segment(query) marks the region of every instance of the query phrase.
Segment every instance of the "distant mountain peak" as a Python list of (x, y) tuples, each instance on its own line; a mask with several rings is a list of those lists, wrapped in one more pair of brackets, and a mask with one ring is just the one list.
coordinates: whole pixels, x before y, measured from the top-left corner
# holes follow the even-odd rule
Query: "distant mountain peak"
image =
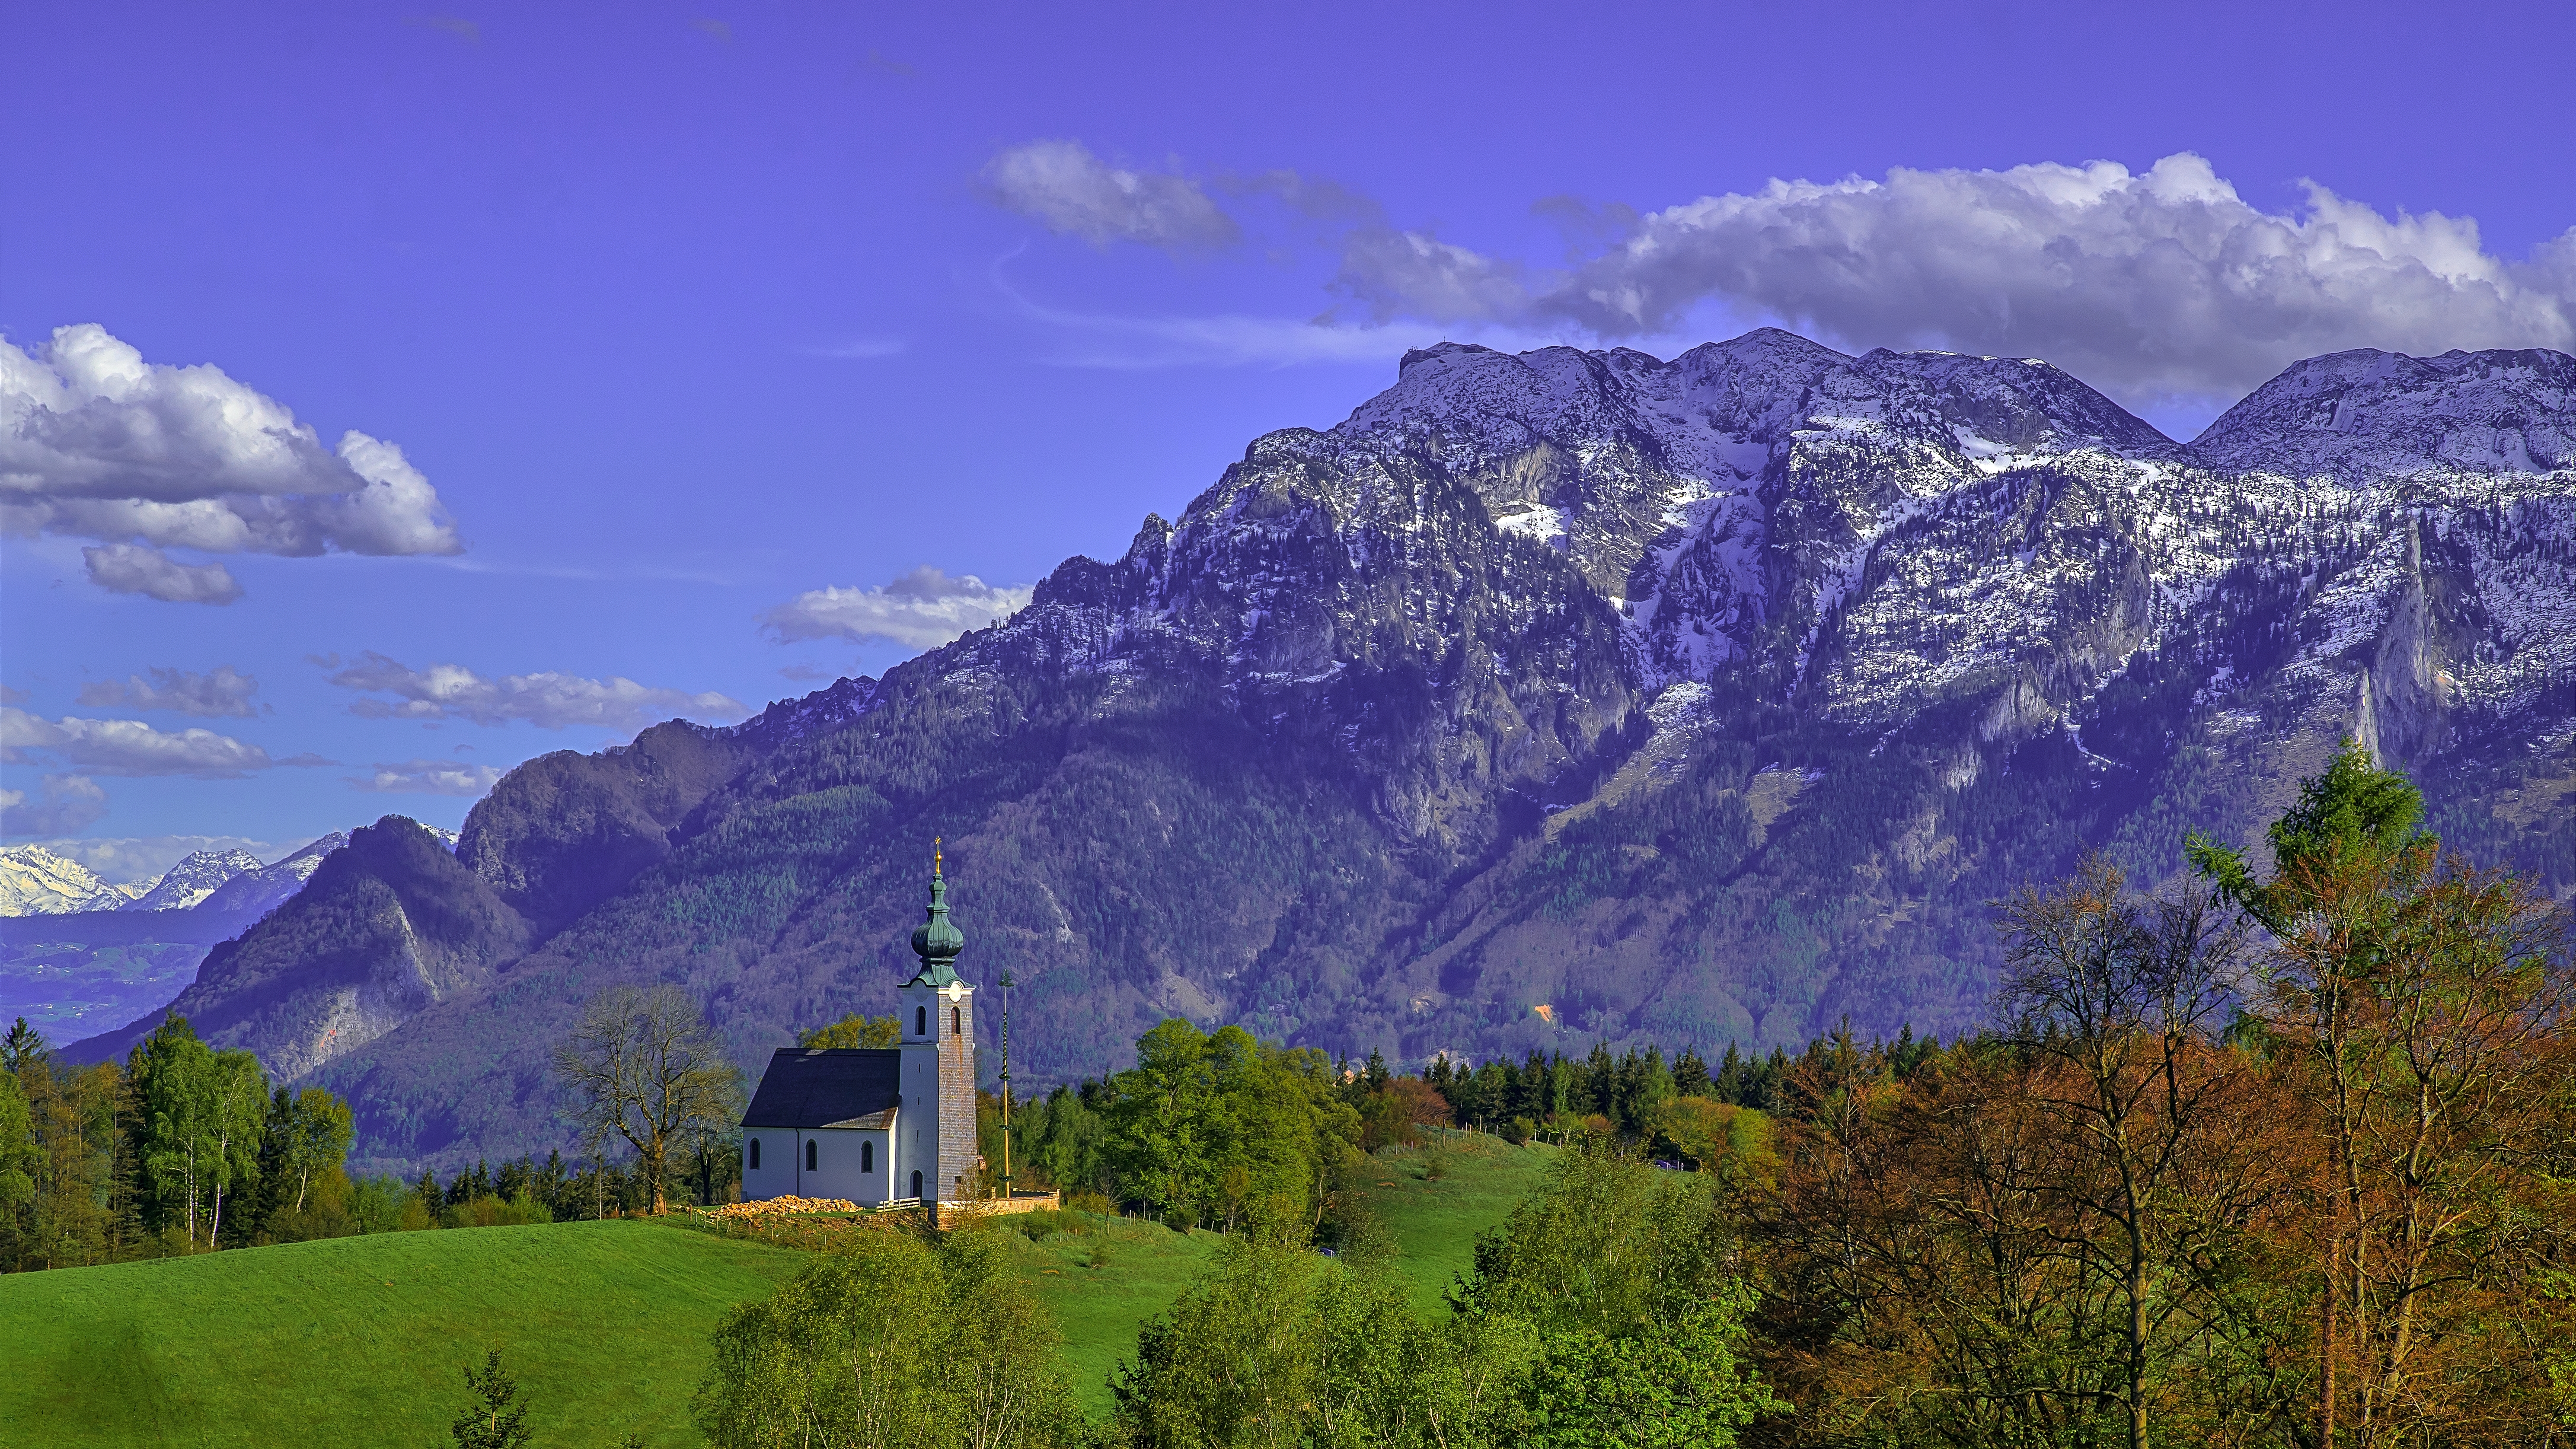
[(233, 879), (264, 868), (256, 856), (238, 849), (219, 851), (194, 851), (161, 876), (151, 889), (119, 909), (134, 911), (182, 910), (195, 907)]
[(123, 886), (109, 884), (86, 866), (38, 845), (0, 847), (0, 916), (56, 915), (120, 909), (153, 884), (149, 881)]
[(2257, 469), (2296, 478), (2327, 478), (2349, 487), (2441, 470), (2490, 475), (2545, 473), (2576, 469), (2576, 356), (2544, 349), (2455, 350), (2430, 359), (2374, 349), (2355, 349), (2296, 362), (2222, 414), (2189, 445), (2188, 457), (2206, 466), (2238, 470)]

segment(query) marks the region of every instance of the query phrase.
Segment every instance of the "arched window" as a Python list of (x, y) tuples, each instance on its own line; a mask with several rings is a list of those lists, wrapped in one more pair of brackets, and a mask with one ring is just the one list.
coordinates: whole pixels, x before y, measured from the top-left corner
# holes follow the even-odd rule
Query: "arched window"
[(760, 1141), (756, 1137), (749, 1140), (748, 1149), (748, 1167), (754, 1170), (760, 1169)]
[(921, 1171), (917, 1170), (911, 1174), (911, 1196), (917, 1200), (922, 1196), (923, 1184), (923, 1175)]
[(951, 1034), (953, 1036), (962, 1034), (962, 1023), (961, 1009), (952, 1006)]
[(863, 1174), (873, 1173), (873, 1141), (863, 1141), (862, 1146), (860, 1167)]
[(927, 1036), (927, 1022), (926, 1007), (918, 1007), (916, 1013), (916, 1023), (915, 1032), (916, 1036)]
[(817, 1143), (813, 1140), (809, 1139), (805, 1149), (805, 1170), (814, 1171), (817, 1167)]

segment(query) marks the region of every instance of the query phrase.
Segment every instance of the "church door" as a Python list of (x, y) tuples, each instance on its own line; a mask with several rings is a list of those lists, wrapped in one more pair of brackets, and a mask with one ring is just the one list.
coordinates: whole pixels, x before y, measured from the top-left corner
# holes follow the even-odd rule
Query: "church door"
[(917, 1170), (911, 1174), (911, 1196), (916, 1199), (921, 1198), (923, 1193), (923, 1173)]

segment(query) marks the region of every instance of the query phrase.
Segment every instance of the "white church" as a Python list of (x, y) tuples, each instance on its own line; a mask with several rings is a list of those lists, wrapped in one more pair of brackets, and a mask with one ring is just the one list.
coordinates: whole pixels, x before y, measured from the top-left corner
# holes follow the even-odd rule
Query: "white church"
[(863, 1206), (904, 1201), (954, 1202), (974, 1196), (978, 1163), (973, 987), (960, 980), (953, 964), (965, 940), (948, 918), (942, 862), (936, 853), (926, 921), (910, 937), (921, 968), (898, 992), (901, 1044), (891, 1049), (778, 1049), (743, 1117), (742, 1198), (747, 1201), (788, 1196), (845, 1199)]

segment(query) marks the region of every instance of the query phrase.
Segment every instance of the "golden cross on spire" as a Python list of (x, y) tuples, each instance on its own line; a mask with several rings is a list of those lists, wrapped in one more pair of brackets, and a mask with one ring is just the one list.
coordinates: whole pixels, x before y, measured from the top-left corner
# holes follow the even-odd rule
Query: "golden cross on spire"
[(944, 862), (943, 842), (941, 837), (934, 836), (934, 876), (942, 874)]

